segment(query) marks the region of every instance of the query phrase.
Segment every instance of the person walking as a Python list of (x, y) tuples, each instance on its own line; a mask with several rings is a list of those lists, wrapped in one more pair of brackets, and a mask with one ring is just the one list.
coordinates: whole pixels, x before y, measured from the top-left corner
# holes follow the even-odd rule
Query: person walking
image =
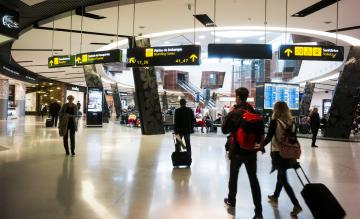
[(67, 98), (68, 102), (63, 105), (59, 113), (60, 118), (59, 127), (59, 132), (60, 136), (63, 136), (63, 142), (66, 154), (67, 155), (69, 155), (68, 138), (70, 132), (71, 152), (72, 156), (75, 156), (75, 133), (77, 130), (77, 111), (78, 113), (77, 106), (72, 102), (74, 101), (74, 97), (70, 94)]
[(314, 147), (319, 147), (315, 144), (316, 142), (316, 141), (318, 133), (320, 126), (320, 117), (318, 111), (319, 110), (315, 107), (314, 107), (310, 115), (310, 125), (312, 133), (312, 142), (311, 146)]
[[(224, 200), (225, 205), (230, 208), (235, 208), (236, 204), (237, 185), (239, 170), (242, 164), (244, 164), (249, 178), (253, 201), (255, 208), (255, 214), (254, 219), (263, 219), (262, 213), (261, 192), (256, 172), (257, 170), (257, 156), (256, 151), (251, 151), (240, 148), (238, 144), (233, 142), (231, 146), (229, 151), (230, 167), (230, 174), (228, 186), (229, 190), (228, 196)], [(222, 132), (226, 134), (230, 133), (235, 134), (242, 121), (242, 117), (245, 110), (252, 112), (256, 112), (250, 104), (246, 102), (248, 97), (249, 93), (248, 89), (241, 87), (235, 90), (236, 96), (236, 104), (231, 112), (225, 117), (224, 122), (222, 126)]]
[(81, 105), (80, 101), (77, 101), (76, 105), (79, 112), (81, 111)]
[(59, 112), (61, 108), (60, 104), (56, 101), (54, 101), (50, 104), (49, 108), (49, 112), (51, 116), (53, 126), (56, 127), (57, 127), (58, 118)]
[(282, 142), (279, 141), (287, 128), (291, 127), (292, 125), (295, 132), (296, 127), (292, 119), (291, 113), (286, 103), (284, 102), (277, 102), (274, 107), (272, 118), (268, 131), (267, 135), (264, 141), (264, 146), (271, 142), (271, 155), (273, 167), (272, 171), (277, 170), (277, 181), (275, 191), (273, 195), (268, 195), (269, 202), (273, 204), (277, 204), (280, 193), (284, 186), (285, 190), (294, 206), (292, 211), (291, 211), (290, 215), (294, 217), (298, 215), (302, 210), (302, 209), (295, 195), (293, 190), (288, 181), (286, 171), (290, 168), (294, 168), (296, 163), (296, 159), (285, 159), (281, 157), (279, 153)]
[[(196, 118), (195, 120), (193, 109), (186, 107), (186, 100), (181, 98), (180, 103), (180, 108), (176, 109), (175, 112), (175, 126), (174, 130), (175, 134), (179, 134), (180, 138), (180, 139), (184, 138), (186, 146), (187, 153), (191, 156), (191, 151), (190, 134), (194, 132), (193, 129), (196, 122)], [(175, 151), (180, 153), (181, 149), (181, 144), (177, 138), (177, 143), (175, 146)]]
[(47, 107), (44, 103), (44, 106), (43, 104), (41, 110), (41, 114), (42, 120), (45, 114), (46, 116), (47, 111)]

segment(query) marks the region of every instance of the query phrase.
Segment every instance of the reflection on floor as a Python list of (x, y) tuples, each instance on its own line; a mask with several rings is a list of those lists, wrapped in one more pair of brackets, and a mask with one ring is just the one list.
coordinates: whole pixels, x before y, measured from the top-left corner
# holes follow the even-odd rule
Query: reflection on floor
[[(8, 149), (0, 152), (0, 219), (46, 218), (113, 219), (181, 219), (185, 218), (208, 219), (237, 218), (242, 219), (253, 218), (253, 207), (248, 179), (243, 166), (241, 170), (238, 185), (237, 207), (235, 212), (228, 212), (223, 205), (223, 199), (227, 193), (227, 185), (229, 164), (224, 150), (225, 136), (213, 136), (209, 138), (204, 135), (192, 137), (193, 163), (190, 169), (172, 169), (170, 155), (174, 148), (171, 134), (151, 136), (142, 136), (139, 129), (119, 126), (118, 122), (107, 124), (102, 128), (80, 128), (76, 136), (76, 157), (65, 157), (62, 141), (55, 128), (44, 128), (44, 122), (29, 116), (24, 120), (1, 121), (0, 145)], [(357, 218), (360, 213), (359, 203), (360, 191), (360, 148), (358, 143), (323, 141), (318, 142), (319, 148), (315, 149), (310, 148), (310, 139), (301, 139), (303, 150), (301, 162), (312, 181), (325, 183), (333, 192), (345, 208), (348, 214), (347, 218)], [(274, 208), (267, 202), (266, 195), (272, 193), (275, 186), (276, 174), (269, 175), (270, 163), (269, 153), (258, 155), (258, 174), (262, 190), (264, 218), (288, 219), (292, 207), (289, 199), (283, 190), (280, 197), (278, 207)], [(299, 218), (308, 219), (312, 217), (300, 194), (301, 185), (293, 171), (289, 171), (289, 179), (304, 209)]]

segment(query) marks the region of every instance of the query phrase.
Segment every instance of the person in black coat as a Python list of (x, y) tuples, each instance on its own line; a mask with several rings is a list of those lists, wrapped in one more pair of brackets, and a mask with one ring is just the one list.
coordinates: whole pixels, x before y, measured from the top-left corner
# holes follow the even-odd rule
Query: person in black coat
[[(230, 163), (230, 173), (228, 185), (229, 191), (228, 196), (224, 200), (225, 205), (230, 208), (235, 208), (236, 204), (236, 199), (239, 170), (243, 163), (244, 164), (247, 172), (250, 184), (253, 200), (255, 207), (255, 214), (254, 219), (262, 219), (261, 191), (256, 172), (257, 170), (257, 156), (256, 151), (251, 151), (243, 149), (235, 142), (230, 143), (229, 155)], [(231, 133), (233, 138), (243, 119), (243, 115), (244, 111), (248, 111), (254, 113), (256, 112), (251, 105), (247, 103), (247, 99), (249, 95), (248, 89), (244, 87), (241, 87), (235, 90), (236, 96), (236, 104), (229, 114), (225, 118), (222, 127), (222, 133), (227, 134)]]
[(49, 109), (49, 113), (50, 113), (53, 125), (53, 126), (57, 127), (58, 118), (59, 112), (61, 108), (60, 104), (58, 102), (54, 101), (54, 102), (50, 104)]
[(310, 116), (310, 125), (312, 133), (312, 147), (319, 147), (315, 144), (317, 136), (319, 128), (320, 128), (320, 118), (318, 113), (318, 109), (317, 108), (313, 108), (313, 109)]
[[(175, 131), (174, 129), (175, 134), (179, 134), (181, 139), (184, 138), (186, 146), (187, 151), (191, 157), (191, 154), (190, 134), (193, 133), (194, 123), (195, 125), (196, 121), (193, 110), (190, 108), (186, 107), (186, 102), (185, 98), (180, 100), (180, 105), (181, 107), (175, 110)], [(180, 144), (179, 142), (175, 145), (176, 147), (176, 152), (180, 152)]]

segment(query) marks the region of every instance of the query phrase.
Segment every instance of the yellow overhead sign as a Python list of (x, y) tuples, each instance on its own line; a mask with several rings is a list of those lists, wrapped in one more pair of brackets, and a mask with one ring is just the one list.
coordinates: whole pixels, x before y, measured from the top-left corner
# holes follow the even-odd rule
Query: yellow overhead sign
[(317, 45), (313, 46), (309, 45), (281, 45), (279, 49), (279, 59), (286, 60), (308, 60), (331, 61), (343, 61), (344, 57), (343, 52), (344, 51), (343, 47), (335, 46), (323, 46)]

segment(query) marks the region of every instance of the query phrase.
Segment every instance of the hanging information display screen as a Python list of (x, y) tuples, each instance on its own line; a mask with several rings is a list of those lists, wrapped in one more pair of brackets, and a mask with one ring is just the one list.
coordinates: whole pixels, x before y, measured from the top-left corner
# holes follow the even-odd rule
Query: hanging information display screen
[(208, 47), (208, 57), (211, 58), (226, 58), (247, 59), (272, 59), (272, 45), (268, 44), (209, 44)]
[(48, 68), (54, 68), (63, 67), (74, 66), (75, 64), (75, 56), (71, 55), (72, 56), (66, 55), (62, 56), (53, 56), (48, 58)]
[(117, 49), (115, 50), (101, 51), (97, 52), (93, 52), (78, 54), (75, 57), (75, 63), (77, 66), (80, 65), (84, 65), (95, 64), (104, 63), (121, 62), (122, 58), (122, 51)]
[(343, 61), (344, 59), (344, 47), (340, 46), (336, 46), (306, 45), (280, 45), (279, 52), (279, 59), (284, 60), (303, 60), (326, 61)]
[(299, 108), (299, 85), (295, 84), (287, 84), (269, 83), (265, 83), (264, 86), (264, 109), (273, 109), (274, 104), (279, 101), (282, 101), (287, 103), (289, 108), (292, 110), (298, 110)]
[(175, 46), (161, 47), (139, 48), (127, 49), (127, 67), (137, 67), (160, 66), (166, 66), (189, 65), (200, 65), (200, 55), (201, 47), (197, 45), (187, 45), (183, 46)]

